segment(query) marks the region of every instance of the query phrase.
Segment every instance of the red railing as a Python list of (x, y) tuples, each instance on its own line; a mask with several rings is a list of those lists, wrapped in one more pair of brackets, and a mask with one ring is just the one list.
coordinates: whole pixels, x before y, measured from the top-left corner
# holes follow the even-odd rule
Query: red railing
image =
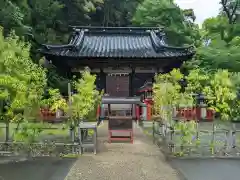
[(187, 120), (199, 120), (204, 119), (209, 121), (213, 121), (215, 112), (213, 111), (215, 110), (210, 109), (206, 109), (206, 117), (202, 118), (201, 115), (201, 108), (180, 108), (177, 110), (177, 114), (176, 116), (177, 118), (181, 118)]
[(54, 121), (56, 118), (56, 113), (47, 108), (41, 108), (40, 111), (40, 118), (44, 121)]

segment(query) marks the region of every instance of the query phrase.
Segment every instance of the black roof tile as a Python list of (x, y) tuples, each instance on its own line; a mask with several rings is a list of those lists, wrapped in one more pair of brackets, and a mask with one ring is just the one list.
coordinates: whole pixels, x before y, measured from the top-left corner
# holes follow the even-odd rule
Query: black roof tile
[(44, 54), (49, 54), (58, 56), (77, 57), (101, 57), (124, 58), (160, 58), (169, 57), (190, 56), (194, 54), (194, 49), (192, 46), (188, 47), (172, 47), (165, 44), (164, 39), (164, 33), (160, 30), (156, 28), (115, 28), (89, 28), (85, 28), (75, 29), (71, 37), (69, 44), (60, 46), (43, 44), (40, 52)]

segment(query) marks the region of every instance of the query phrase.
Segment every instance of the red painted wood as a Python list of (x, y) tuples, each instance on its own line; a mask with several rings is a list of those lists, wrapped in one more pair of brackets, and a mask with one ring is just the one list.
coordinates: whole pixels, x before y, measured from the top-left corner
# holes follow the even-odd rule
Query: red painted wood
[[(182, 118), (188, 120), (197, 120), (201, 119), (201, 108), (197, 108), (193, 107), (195, 108), (182, 108), (178, 109), (177, 117)], [(213, 121), (214, 117), (214, 111), (210, 109), (207, 109), (207, 115), (205, 119), (211, 121)]]
[(140, 90), (139, 89), (138, 93), (142, 93), (147, 91), (148, 92), (152, 92), (152, 88), (148, 88)]
[(151, 120), (152, 116), (152, 108), (151, 104), (147, 104), (147, 120)]
[(40, 110), (40, 118), (44, 121), (52, 121), (56, 119), (56, 113), (51, 111), (49, 110), (51, 109), (43, 108), (41, 109)]
[[(123, 141), (130, 140), (131, 143), (133, 143), (133, 130), (131, 129), (127, 130), (109, 130), (108, 137), (109, 135), (108, 140), (110, 144), (112, 141)], [(113, 132), (127, 132), (131, 135), (125, 137), (121, 137), (121, 138), (117, 136), (113, 136)]]

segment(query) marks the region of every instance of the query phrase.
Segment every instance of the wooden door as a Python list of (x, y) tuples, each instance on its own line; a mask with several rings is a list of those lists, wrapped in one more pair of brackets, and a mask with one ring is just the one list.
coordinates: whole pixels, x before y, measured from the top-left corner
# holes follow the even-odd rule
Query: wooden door
[(124, 74), (124, 75), (115, 74), (111, 75), (113, 74), (106, 76), (106, 93), (110, 95), (111, 96), (121, 97), (125, 97), (129, 96), (129, 75)]

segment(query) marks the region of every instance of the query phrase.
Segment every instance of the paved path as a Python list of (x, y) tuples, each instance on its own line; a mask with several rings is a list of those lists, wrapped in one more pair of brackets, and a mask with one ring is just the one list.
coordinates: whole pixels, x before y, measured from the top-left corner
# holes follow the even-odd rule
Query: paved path
[(240, 160), (235, 159), (206, 159), (202, 160), (198, 159), (195, 159), (191, 160), (174, 160), (173, 163), (184, 175), (187, 180), (239, 180), (240, 178)]
[(37, 158), (33, 160), (30, 160), (22, 162), (16, 162), (5, 164), (0, 164), (0, 180), (64, 180), (64, 179), (68, 173), (70, 168), (71, 168), (75, 161), (74, 159), (60, 159), (45, 157), (47, 158)]
[(153, 145), (152, 140), (146, 137), (143, 133), (139, 127), (134, 123), (134, 144), (122, 143), (115, 143), (109, 144), (107, 141), (107, 122), (105, 122), (103, 126), (98, 129), (99, 147), (98, 154), (94, 155), (90, 152), (83, 154), (83, 156), (79, 158), (71, 169), (65, 180), (93, 180), (97, 179), (106, 180), (179, 180), (178, 175), (176, 171), (166, 162), (163, 155), (157, 146)]

